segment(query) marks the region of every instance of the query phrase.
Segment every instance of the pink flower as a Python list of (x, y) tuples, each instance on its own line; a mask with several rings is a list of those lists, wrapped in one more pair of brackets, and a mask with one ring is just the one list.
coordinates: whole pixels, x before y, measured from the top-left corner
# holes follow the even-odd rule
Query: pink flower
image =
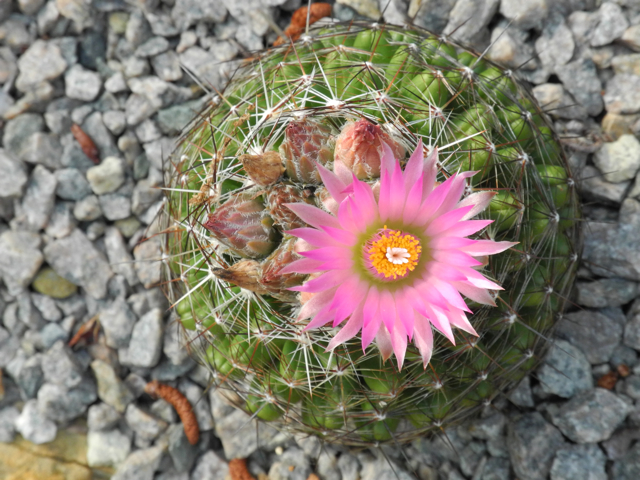
[(475, 269), (483, 264), (476, 258), (501, 252), (516, 244), (465, 238), (484, 229), (492, 220), (469, 220), (487, 207), (494, 192), (480, 192), (461, 199), (468, 179), (476, 172), (465, 172), (451, 176), (441, 184), (437, 184), (437, 148), (425, 159), (420, 141), (404, 170), (388, 146), (383, 144), (379, 200), (375, 198), (371, 185), (357, 179), (345, 166), (337, 167), (334, 173), (318, 165), (323, 182), (336, 202), (332, 215), (312, 206), (299, 203), (286, 205), (311, 227), (293, 229), (289, 233), (305, 241), (309, 248), (299, 253), (305, 257), (292, 263), (282, 271), (320, 275), (291, 290), (315, 294), (302, 306), (298, 320), (311, 319), (305, 329), (318, 328), (330, 322), (335, 327), (347, 321), (329, 344), (328, 351), (361, 333), (362, 346), (365, 350), (375, 338), (385, 361), (394, 353), (400, 369), (403, 363), (408, 341), (413, 341), (420, 351), (425, 367), (430, 360), (433, 348), (432, 326), (454, 343), (452, 326), (477, 336), (466, 315), (470, 311), (462, 295), (481, 304), (496, 306), (488, 290), (502, 289)]

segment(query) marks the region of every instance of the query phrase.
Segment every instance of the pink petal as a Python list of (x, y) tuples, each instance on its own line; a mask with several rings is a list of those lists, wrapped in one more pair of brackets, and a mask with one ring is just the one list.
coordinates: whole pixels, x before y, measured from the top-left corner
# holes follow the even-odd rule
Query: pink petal
[(345, 242), (340, 242), (327, 233), (325, 233), (327, 227), (323, 228), (324, 231), (313, 228), (304, 227), (286, 231), (285, 233), (295, 236), (304, 240), (311, 245), (318, 247), (323, 247), (328, 245), (335, 245), (338, 243), (343, 243)]
[(349, 231), (355, 234), (361, 233), (361, 226), (360, 221), (356, 221), (352, 207), (353, 202), (350, 196), (344, 201), (340, 204), (338, 216), (339, 221), (342, 229)]
[(452, 331), (450, 323), (448, 318), (444, 312), (436, 308), (427, 305), (427, 309), (430, 313), (428, 317), (432, 325), (446, 337), (455, 346), (455, 338)]
[(491, 295), (486, 289), (477, 287), (469, 284), (465, 281), (452, 281), (451, 284), (463, 295), (467, 297), (471, 300), (478, 303), (495, 307), (496, 305)]
[(380, 295), (376, 287), (370, 287), (364, 306), (363, 311), (363, 323), (366, 328), (378, 313), (379, 307)]
[(336, 159), (334, 162), (334, 171), (337, 176), (345, 185), (349, 185), (352, 181), (352, 173), (341, 160)]
[(422, 139), (420, 138), (417, 145), (405, 167), (404, 171), (405, 189), (408, 190), (417, 182), (419, 178), (423, 176), (424, 156), (424, 149)]
[(332, 288), (315, 295), (303, 305), (297, 317), (297, 320), (302, 320), (313, 317), (319, 313), (324, 308), (330, 305), (336, 292), (337, 288)]
[(434, 236), (439, 234), (444, 231), (446, 231), (458, 224), (466, 213), (473, 207), (469, 206), (449, 211), (434, 219), (425, 230), (425, 234), (428, 236)]
[(313, 293), (317, 293), (331, 288), (336, 287), (345, 281), (353, 275), (352, 270), (334, 270), (323, 273), (320, 277), (308, 281), (301, 286), (291, 288), (288, 290)]
[(520, 243), (518, 242), (509, 242), (505, 241), (501, 242), (497, 242), (490, 240), (478, 240), (472, 245), (466, 247), (462, 247), (461, 250), (473, 256), (490, 255), (496, 254), (506, 250)]
[(331, 322), (335, 314), (329, 310), (327, 305), (325, 307), (318, 312), (304, 328), (305, 331), (321, 327), (330, 322)]
[(346, 323), (340, 330), (331, 340), (326, 350), (327, 351), (331, 351), (339, 345), (348, 341), (358, 334), (363, 325), (363, 313), (362, 306), (359, 306)]
[(447, 313), (448, 319), (449, 317), (450, 324), (464, 331), (473, 335), (478, 336), (477, 332), (475, 330), (469, 322), (464, 312), (459, 310), (455, 310)]
[(317, 228), (321, 228), (323, 226), (331, 226), (336, 228), (340, 228), (340, 224), (336, 218), (314, 206), (302, 203), (295, 203), (291, 204), (284, 204), (284, 206), (288, 208), (304, 221), (309, 224)]
[(455, 266), (454, 268), (458, 269), (462, 273), (467, 277), (468, 282), (477, 287), (482, 288), (494, 290), (503, 290), (503, 288), (499, 285), (483, 276), (482, 274), (472, 268)]
[(381, 172), (386, 170), (386, 172), (390, 174), (393, 170), (397, 161), (394, 154), (392, 150), (387, 143), (381, 141), (383, 152), (381, 159)]
[(483, 265), (482, 263), (473, 257), (459, 250), (432, 250), (431, 253), (432, 257), (437, 261), (448, 265), (466, 267)]
[(300, 255), (315, 260), (324, 262), (334, 260), (342, 261), (346, 263), (351, 262), (353, 258), (353, 254), (350, 248), (343, 247), (323, 247), (312, 250), (300, 252)]
[(479, 213), (485, 210), (486, 207), (490, 204), (491, 200), (496, 194), (497, 192), (482, 191), (482, 192), (474, 193), (463, 199), (458, 203), (458, 207), (472, 205), (475, 207), (468, 212), (466, 216), (463, 220), (467, 220), (475, 216)]
[(378, 219), (378, 205), (375, 199), (371, 186), (365, 182), (357, 181), (353, 181), (353, 200), (357, 207), (363, 222), (367, 225), (369, 225)]
[[(336, 242), (349, 246), (353, 246), (357, 241), (357, 237), (353, 233), (340, 229), (326, 226), (321, 229), (327, 233), (330, 238)], [(322, 246), (321, 244), (316, 246)]]
[(434, 286), (450, 305), (461, 310), (470, 311), (460, 294), (454, 287), (447, 282), (444, 282), (433, 278), (432, 285)]
[(296, 273), (307, 274), (316, 273), (324, 270), (321, 268), (322, 262), (307, 258), (303, 258), (295, 261), (286, 266), (281, 270), (281, 274)]
[(466, 186), (466, 179), (478, 172), (461, 172), (461, 173), (454, 175), (454, 180), (452, 183), (447, 196), (442, 203), (435, 215), (438, 216), (453, 209), (460, 200)]
[(391, 335), (386, 327), (383, 322), (378, 330), (376, 337), (376, 343), (384, 362), (385, 361), (388, 360), (394, 351), (391, 339)]
[(438, 157), (439, 155), (437, 146), (435, 146), (426, 159), (425, 162), (423, 172), (424, 170), (424, 179), (423, 202), (427, 197), (434, 189), (438, 171), (437, 166)]
[(381, 218), (382, 221), (388, 220), (397, 221), (401, 219), (404, 208), (407, 193), (409, 189), (405, 189), (404, 180), (399, 162), (396, 162), (391, 179), (390, 191), (391, 193), (389, 208), (388, 218)]
[(452, 236), (465, 237), (471, 235), (485, 228), (493, 222), (493, 220), (464, 220), (466, 221), (461, 221), (449, 229), (445, 231), (439, 233), (438, 236), (443, 236), (454, 237)]
[(423, 182), (424, 175), (422, 173), (415, 182), (409, 191), (404, 208), (403, 215), (403, 220), (405, 224), (412, 224), (419, 212), (419, 208), (422, 200)]
[(454, 268), (451, 268), (448, 264), (435, 261), (432, 261), (427, 264), (428, 273), (443, 281), (449, 282), (454, 281), (466, 281), (466, 276), (459, 271)]
[(478, 241), (470, 239), (461, 237), (437, 237), (430, 239), (429, 245), (431, 249), (445, 250), (456, 249), (461, 249), (475, 244)]
[(396, 357), (399, 371), (401, 370), (403, 365), (406, 352), (407, 344), (407, 334), (399, 318), (396, 318), (396, 323), (394, 329), (391, 333), (391, 341), (393, 348), (394, 353)]
[(431, 191), (429, 195), (425, 198), (419, 208), (419, 213), (414, 221), (414, 225), (423, 225), (432, 219), (434, 213), (440, 206), (446, 197), (451, 184), (454, 179), (452, 175), (451, 177)]
[(403, 326), (404, 330), (410, 339), (412, 339), (414, 327), (414, 313), (415, 311), (406, 297), (410, 291), (406, 289), (403, 289), (396, 293), (396, 304), (397, 316)]
[(330, 171), (326, 167), (316, 162), (316, 166), (319, 172), (323, 182), (325, 186), (333, 198), (339, 203), (343, 201), (346, 196), (343, 192), (348, 185), (348, 183), (343, 182), (336, 174)]
[(382, 319), (380, 315), (376, 314), (371, 320), (368, 325), (364, 324), (362, 331), (362, 348), (364, 352), (368, 346), (369, 346), (377, 334), (379, 330), (382, 323)]
[(387, 327), (387, 329), (391, 331), (394, 326), (396, 315), (396, 310), (395, 303), (393, 295), (390, 291), (386, 290), (382, 290), (380, 293), (380, 300), (379, 309), (382, 320)]
[(337, 290), (330, 308), (336, 310), (333, 324), (334, 328), (361, 306), (368, 293), (369, 285), (356, 279), (355, 280), (344, 282)]
[(423, 366), (426, 367), (430, 360), (433, 350), (433, 335), (430, 322), (427, 318), (421, 315), (416, 315), (414, 342), (418, 348), (421, 354), (423, 362)]

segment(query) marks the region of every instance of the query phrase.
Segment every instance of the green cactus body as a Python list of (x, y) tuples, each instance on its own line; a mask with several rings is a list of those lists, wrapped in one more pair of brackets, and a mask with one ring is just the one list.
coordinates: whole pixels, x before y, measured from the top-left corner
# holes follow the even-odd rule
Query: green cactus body
[[(241, 66), (224, 91), (184, 139), (182, 158), (172, 175), (166, 211), (171, 233), (165, 242), (173, 280), (166, 288), (185, 329), (195, 333), (190, 345), (202, 363), (214, 373), (218, 388), (234, 390), (239, 407), (284, 429), (321, 435), (326, 441), (365, 446), (385, 442), (404, 442), (459, 422), (517, 383), (539, 361), (549, 334), (562, 311), (574, 279), (580, 250), (579, 203), (565, 157), (548, 120), (525, 87), (504, 69), (457, 44), (441, 40), (421, 29), (353, 23), (314, 27), (300, 42), (267, 51)], [(438, 182), (459, 171), (479, 171), (469, 182), (468, 191), (493, 191), (496, 195), (480, 217), (495, 220), (482, 234), (487, 238), (521, 242), (516, 247), (489, 258), (484, 270), (502, 286), (494, 308), (469, 302), (474, 313), (470, 320), (479, 337), (454, 329), (455, 345), (437, 333), (431, 362), (424, 368), (416, 348), (410, 343), (402, 372), (390, 361), (383, 361), (375, 344), (363, 353), (358, 336), (327, 354), (324, 349), (336, 331), (329, 327), (305, 331), (296, 318), (302, 298), (287, 288), (304, 282), (305, 275), (278, 273), (297, 257), (295, 242), (285, 231), (302, 225), (284, 205), (295, 201), (322, 206), (327, 195), (315, 165), (332, 167), (335, 144), (344, 126), (363, 119), (380, 128), (406, 152), (412, 152), (420, 138), (428, 148), (438, 145), (440, 156)], [(261, 155), (269, 154), (269, 170), (259, 177)], [(361, 175), (373, 185), (377, 178)], [(252, 162), (245, 172), (242, 160)]]

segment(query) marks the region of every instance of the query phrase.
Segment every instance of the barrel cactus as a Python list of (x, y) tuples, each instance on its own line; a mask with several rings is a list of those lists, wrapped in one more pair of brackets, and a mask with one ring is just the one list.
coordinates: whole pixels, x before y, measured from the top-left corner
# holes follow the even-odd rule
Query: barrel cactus
[(535, 366), (564, 307), (574, 279), (580, 249), (579, 204), (567, 160), (546, 116), (514, 74), (463, 46), (420, 29), (354, 22), (349, 24), (327, 23), (311, 28), (299, 41), (265, 51), (241, 65), (223, 92), (216, 95), (188, 131), (172, 170), (165, 211), (168, 222), (166, 247), (171, 276), (167, 290), (195, 355), (212, 373), (215, 384), (238, 407), (285, 430), (319, 435), (327, 441), (360, 446), (410, 440), (460, 422), (512, 387)]

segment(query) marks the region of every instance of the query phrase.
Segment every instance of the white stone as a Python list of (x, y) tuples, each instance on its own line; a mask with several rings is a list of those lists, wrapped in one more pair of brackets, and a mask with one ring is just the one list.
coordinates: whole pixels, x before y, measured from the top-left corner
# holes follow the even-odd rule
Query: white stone
[(85, 69), (79, 65), (74, 65), (65, 73), (65, 92), (67, 97), (89, 102), (94, 100), (98, 95), (102, 86), (102, 82), (98, 73)]
[(90, 467), (109, 466), (114, 466), (125, 460), (130, 452), (131, 446), (131, 439), (117, 429), (109, 431), (89, 431), (87, 438), (87, 462)]
[(100, 195), (113, 192), (119, 188), (124, 183), (125, 179), (124, 165), (122, 160), (116, 157), (111, 156), (104, 159), (101, 164), (90, 168), (87, 172), (87, 179), (93, 191), (96, 195)]
[(594, 156), (594, 163), (608, 182), (617, 183), (633, 179), (640, 168), (640, 143), (632, 134), (626, 134), (621, 136), (618, 140), (614, 142), (604, 143), (602, 147)]

